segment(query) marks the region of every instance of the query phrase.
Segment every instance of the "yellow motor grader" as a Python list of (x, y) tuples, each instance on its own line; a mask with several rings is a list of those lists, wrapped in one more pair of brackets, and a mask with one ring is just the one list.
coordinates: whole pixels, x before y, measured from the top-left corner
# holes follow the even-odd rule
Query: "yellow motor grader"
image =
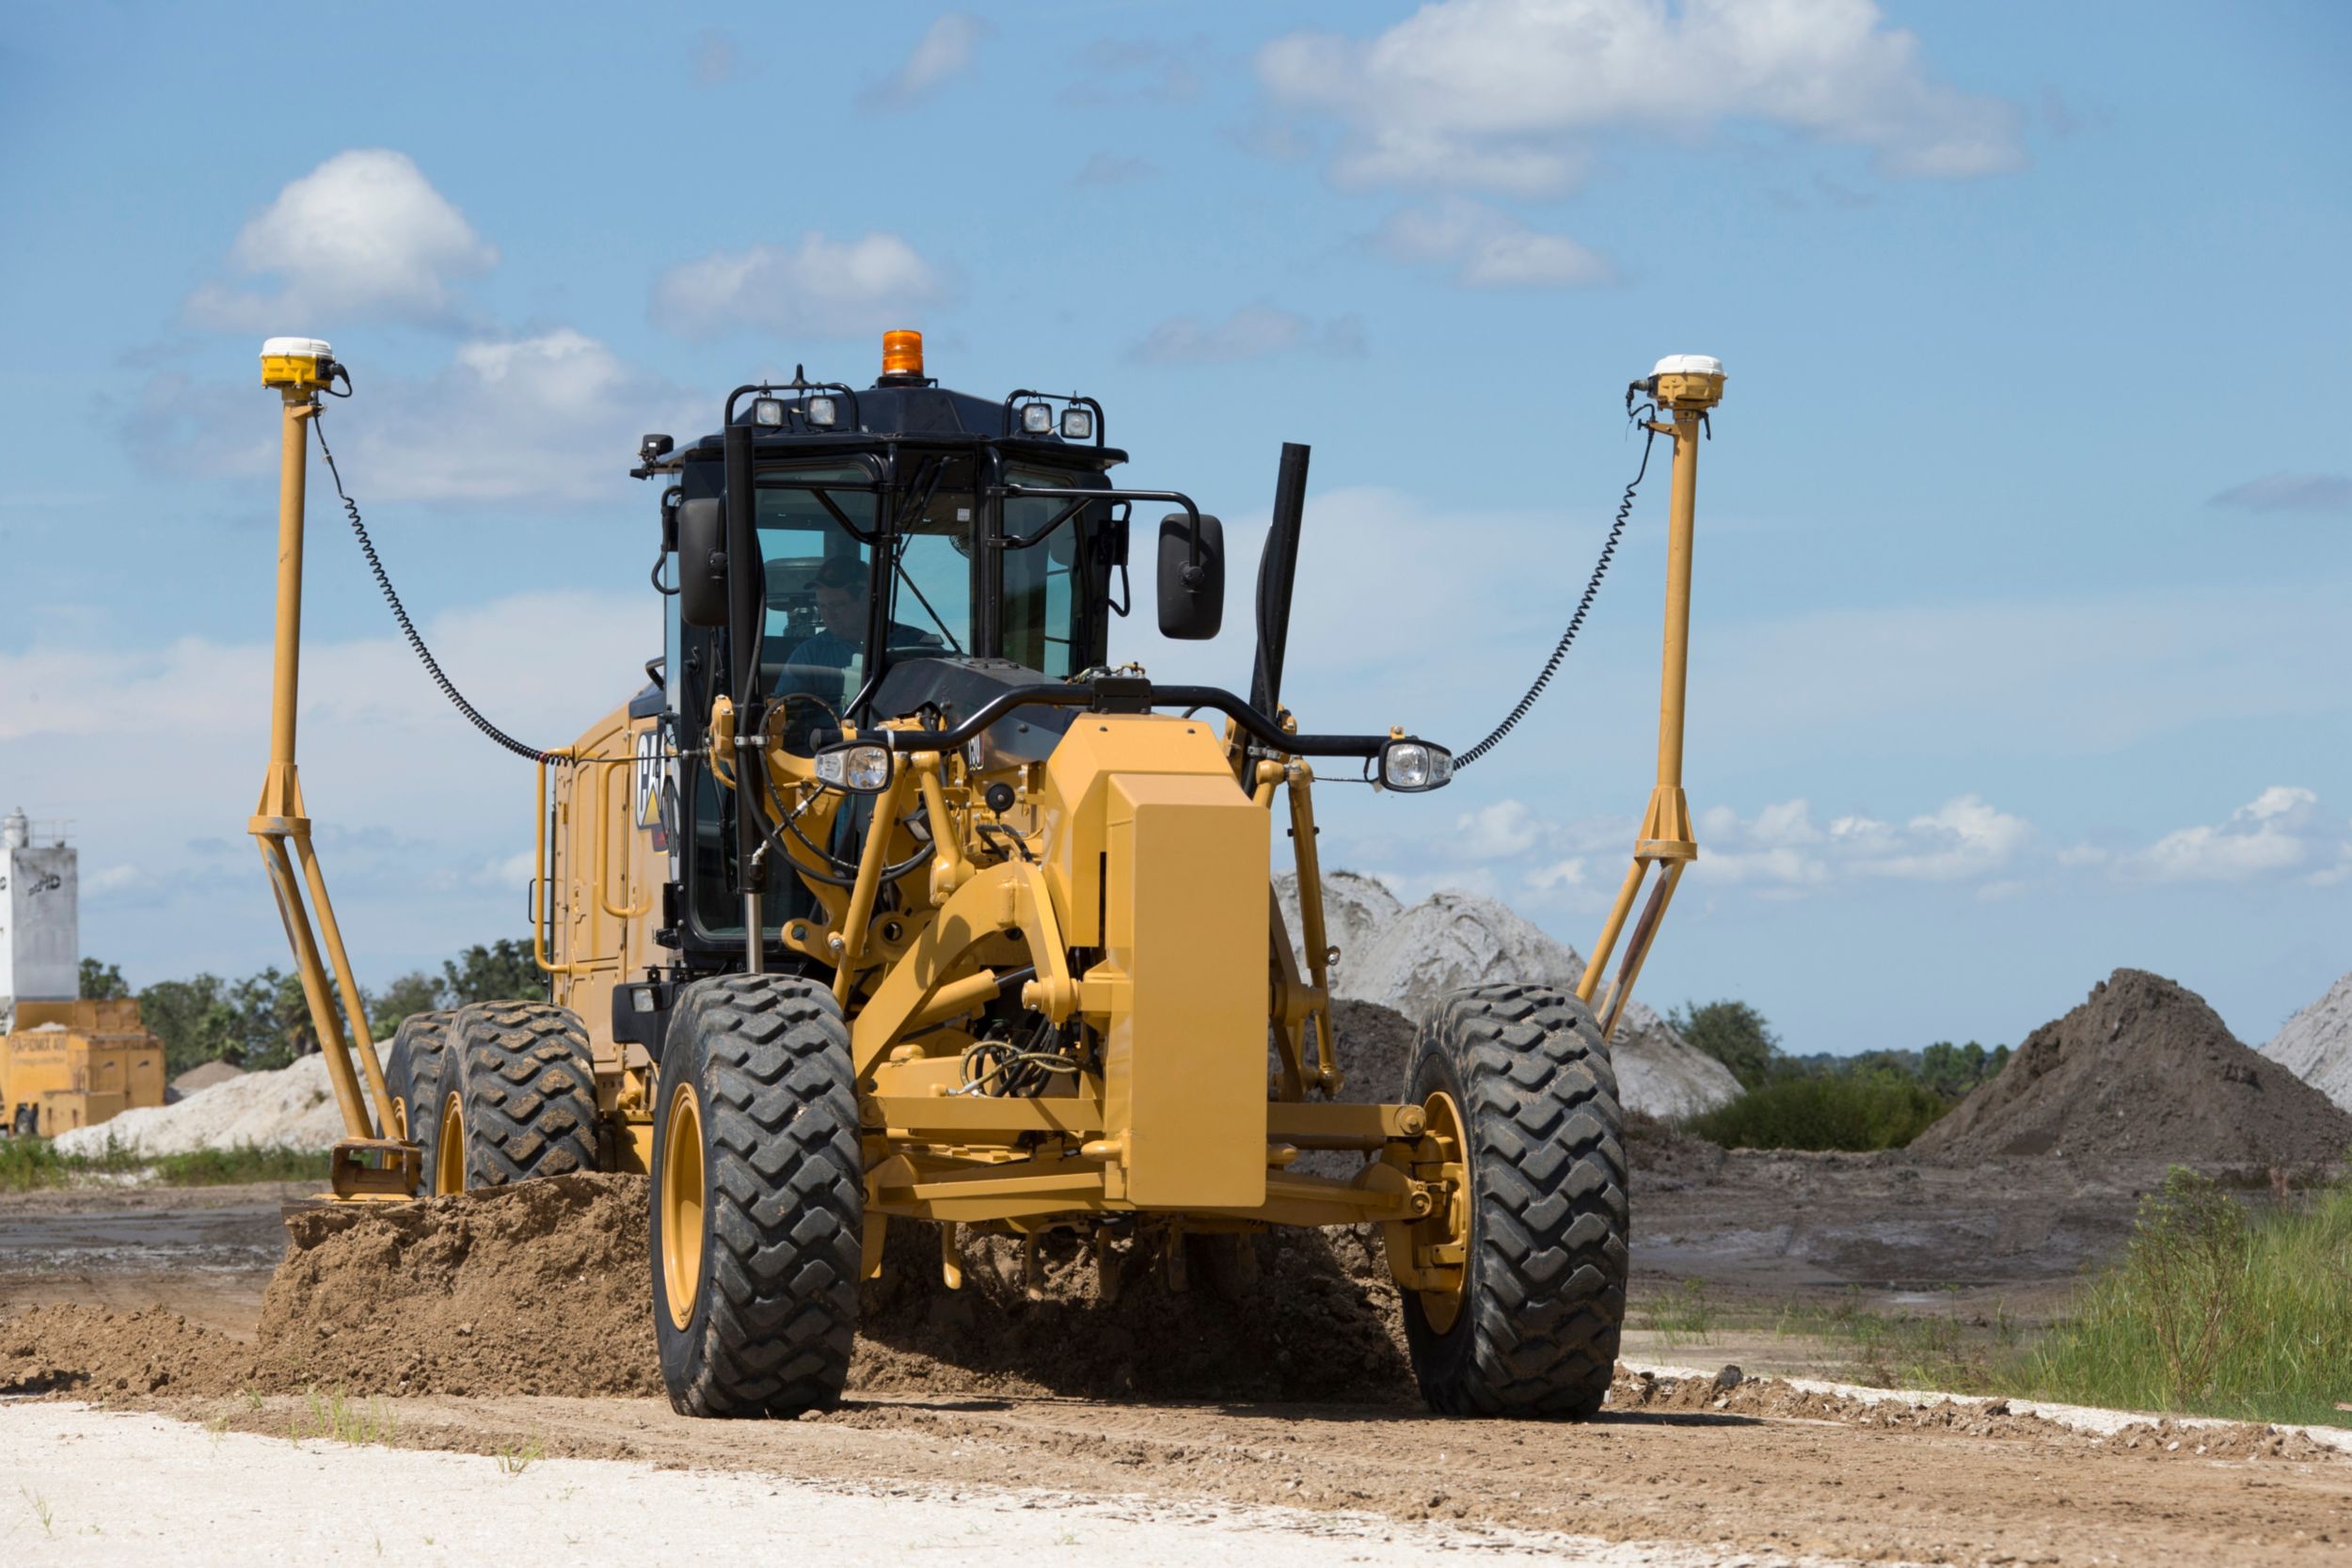
[[(660, 484), (661, 649), (644, 689), (564, 750), (540, 753), (473, 720), (538, 765), (533, 947), (551, 982), (547, 1002), (483, 1004), (405, 1021), (380, 1070), (314, 853), (293, 760), (307, 430), (346, 372), (316, 340), (271, 340), (262, 376), (284, 399), (277, 714), (270, 774), (254, 821), (351, 1134), (334, 1154), (335, 1196), (401, 1199), (590, 1169), (649, 1175), (652, 1312), (672, 1402), (697, 1416), (788, 1415), (837, 1400), (850, 1364), (862, 1279), (878, 1272), (892, 1220), (936, 1227), (945, 1277), (958, 1284), (960, 1229), (1042, 1235), (1075, 1231), (1110, 1268), (1136, 1251), (1180, 1260), (1184, 1239), (1286, 1226), (1378, 1225), (1403, 1298), (1413, 1361), (1429, 1404), (1448, 1414), (1578, 1416), (1597, 1409), (1610, 1380), (1625, 1307), (1629, 1180), (1608, 1040), (1693, 846), (1679, 780), (1696, 437), (1724, 384), (1719, 363), (1684, 356), (1628, 391), (1676, 449), (1660, 775), (1629, 873), (1577, 994), (1508, 984), (1453, 993), (1425, 1021), (1392, 1101), (1343, 1101), (1311, 799), (1316, 768), (1345, 768), (1399, 795), (1443, 786), (1456, 764), (1446, 748), (1400, 729), (1345, 735), (1303, 730), (1279, 700), (1309, 452), (1285, 446), (1256, 594), (1256, 658), (1249, 693), (1159, 682), (1110, 659), (1110, 620), (1127, 612), (1132, 510), (1161, 510), (1153, 542), (1158, 626), (1170, 639), (1207, 639), (1220, 628), (1227, 567), (1221, 524), (1181, 492), (1120, 488), (1098, 402), (1020, 390), (994, 401), (946, 389), (924, 373), (919, 334), (891, 332), (871, 387), (794, 381), (737, 388), (713, 436), (644, 438), (633, 476)], [(1277, 834), (1292, 841), (1301, 930), (1290, 932), (1272, 885)], [(1645, 883), (1651, 891), (1597, 1011), (1594, 998)], [(1344, 1179), (1298, 1169), (1307, 1150), (1356, 1156)]]

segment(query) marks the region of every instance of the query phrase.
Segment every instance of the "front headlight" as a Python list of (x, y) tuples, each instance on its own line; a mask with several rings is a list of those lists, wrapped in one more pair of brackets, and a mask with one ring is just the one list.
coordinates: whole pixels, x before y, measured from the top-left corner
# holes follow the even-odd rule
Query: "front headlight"
[(1447, 749), (1414, 737), (1400, 737), (1388, 741), (1380, 752), (1378, 784), (1384, 788), (1398, 792), (1425, 792), (1450, 784), (1453, 768), (1453, 755)]
[(872, 794), (882, 792), (890, 784), (892, 766), (890, 750), (876, 742), (852, 740), (830, 746), (818, 751), (813, 758), (813, 772), (820, 784), (850, 793)]

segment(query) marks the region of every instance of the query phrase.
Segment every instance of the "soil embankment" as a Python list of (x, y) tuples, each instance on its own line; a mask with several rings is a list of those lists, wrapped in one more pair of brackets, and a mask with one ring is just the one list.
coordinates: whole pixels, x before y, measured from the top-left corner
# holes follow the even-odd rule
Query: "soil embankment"
[(2167, 1160), (2194, 1164), (2315, 1165), (2342, 1160), (2352, 1144), (2352, 1117), (2282, 1066), (2238, 1042), (2201, 997), (2170, 980), (2140, 970), (2119, 969), (2074, 1010), (2032, 1032), (1997, 1077), (1979, 1089), (1913, 1143), (1913, 1152), (1927, 1159), (1967, 1164), (2055, 1154), (2081, 1161)]

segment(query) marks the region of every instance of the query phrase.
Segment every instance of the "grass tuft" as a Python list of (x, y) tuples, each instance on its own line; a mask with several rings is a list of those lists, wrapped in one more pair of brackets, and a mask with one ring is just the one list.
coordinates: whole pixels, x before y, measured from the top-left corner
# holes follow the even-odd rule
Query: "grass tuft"
[(327, 1438), (352, 1446), (388, 1444), (396, 1433), (398, 1419), (388, 1401), (374, 1397), (363, 1402), (350, 1399), (341, 1388), (321, 1391), (314, 1386), (305, 1390), (304, 1407), (292, 1417), (289, 1437), (295, 1442), (313, 1437)]
[(2175, 1167), (2160, 1191), (2146, 1199), (2125, 1259), (2089, 1286), (2074, 1317), (2055, 1329), (2023, 1361), (2020, 1392), (2074, 1402), (2269, 1421), (2352, 1425), (2343, 1403), (2352, 1400), (2352, 1177), (2308, 1195), (2296, 1206), (2257, 1222), (2237, 1200), (2208, 1176)]

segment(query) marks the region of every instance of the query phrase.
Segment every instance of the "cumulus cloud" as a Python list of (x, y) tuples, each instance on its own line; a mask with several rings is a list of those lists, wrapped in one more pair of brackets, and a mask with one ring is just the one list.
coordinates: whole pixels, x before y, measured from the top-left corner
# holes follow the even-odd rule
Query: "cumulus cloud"
[(2233, 881), (2281, 875), (2309, 867), (2323, 883), (2335, 881), (2335, 866), (2319, 863), (2334, 849), (2352, 859), (2352, 846), (2328, 844), (2315, 792), (2299, 786), (2271, 785), (2219, 824), (2201, 824), (2176, 830), (2120, 863), (2127, 875), (2161, 881)]
[(807, 233), (797, 243), (719, 252), (668, 269), (655, 284), (651, 313), (660, 325), (691, 339), (707, 341), (734, 332), (761, 331), (801, 336), (846, 337), (903, 325), (914, 312), (945, 297), (947, 284), (940, 272), (897, 234), (876, 230), (851, 241), (834, 241), (819, 231)]
[(2352, 477), (2334, 474), (2297, 474), (2279, 473), (2257, 478), (2217, 494), (2206, 503), (2212, 506), (2265, 513), (2288, 512), (2324, 514), (2352, 514)]
[(269, 207), (244, 226), (231, 249), (229, 265), (244, 284), (209, 280), (188, 295), (182, 314), (192, 325), (207, 328), (325, 335), (359, 322), (394, 321), (432, 325), (451, 325), (460, 315), (452, 285), (494, 266), (498, 255), (405, 153), (388, 150), (358, 150), (340, 153), (283, 188)]
[(1347, 130), (1332, 171), (1342, 182), (1553, 194), (1574, 182), (1586, 160), (1584, 137), (1612, 127), (1675, 135), (1730, 119), (1756, 119), (1833, 143), (1867, 147), (1889, 175), (1964, 177), (2008, 170), (2021, 163), (2018, 110), (2005, 100), (1958, 91), (1931, 74), (1915, 34), (1887, 26), (1871, 0), (1786, 0), (1770, 6), (1722, 0), (1438, 0), (1370, 40), (1306, 32), (1268, 42), (1256, 57), (1259, 79), (1277, 104), (1337, 119)]
[[(325, 428), (356, 494), (365, 501), (493, 502), (547, 507), (613, 497), (616, 479), (632, 462), (640, 436), (648, 431), (690, 432), (715, 420), (714, 402), (627, 365), (607, 345), (572, 328), (557, 328), (531, 336), (487, 337), (460, 342), (447, 365), (425, 377), (371, 376), (362, 415), (329, 411)], [(253, 420), (250, 388), (166, 375), (150, 379), (131, 418), (142, 437), (133, 448), (151, 471), (174, 477), (251, 478), (274, 472), (278, 444), (275, 431)]]
[(1949, 883), (1987, 878), (2008, 866), (2033, 835), (2030, 824), (1970, 793), (1898, 825), (1855, 813), (1817, 824), (1809, 802), (1802, 798), (1767, 806), (1748, 819), (1721, 805), (1702, 815), (1698, 827), (1703, 868), (1710, 879), (1787, 891), (1816, 887), (1841, 879), (1870, 879)]
[(896, 71), (866, 91), (862, 101), (868, 108), (899, 109), (914, 106), (934, 95), (938, 88), (973, 67), (979, 46), (991, 30), (985, 22), (966, 13), (951, 11), (942, 14), (931, 24)]
[(1130, 357), (1142, 363), (1231, 363), (1293, 353), (1311, 353), (1335, 356), (1354, 356), (1364, 351), (1361, 319), (1349, 314), (1318, 323), (1306, 316), (1263, 304), (1252, 304), (1216, 323), (1190, 316), (1172, 317), (1158, 324), (1130, 351)]
[(1450, 197), (1427, 205), (1402, 209), (1391, 215), (1373, 238), (1375, 247), (1400, 261), (1452, 269), (1457, 282), (1475, 289), (1563, 288), (1609, 282), (1614, 274), (1607, 259), (1565, 235), (1537, 231), (1504, 211), (1465, 198)]
[[(146, 980), (205, 967), (230, 974), (286, 962), (283, 937), (245, 832), (267, 752), (270, 645), (187, 637), (152, 648), (119, 635), (52, 641), (36, 629), (30, 645), (0, 654), (0, 796), (69, 801), (86, 854), (97, 863), (137, 867), (136, 879), (106, 872), (106, 917), (85, 930), (87, 943)], [(519, 934), (523, 899), (501, 873), (531, 848), (532, 768), (482, 740), (446, 703), (380, 614), (351, 627), (319, 612), (306, 628), (301, 733), (303, 779), (339, 913), (365, 983), (437, 960), (462, 942)], [(649, 588), (628, 594), (548, 592), (516, 594), (423, 616), (421, 629), (449, 673), (491, 719), (540, 745), (566, 743), (644, 684), (639, 662), (660, 648), (660, 607)], [(169, 801), (158, 807), (156, 758), (168, 759)]]

